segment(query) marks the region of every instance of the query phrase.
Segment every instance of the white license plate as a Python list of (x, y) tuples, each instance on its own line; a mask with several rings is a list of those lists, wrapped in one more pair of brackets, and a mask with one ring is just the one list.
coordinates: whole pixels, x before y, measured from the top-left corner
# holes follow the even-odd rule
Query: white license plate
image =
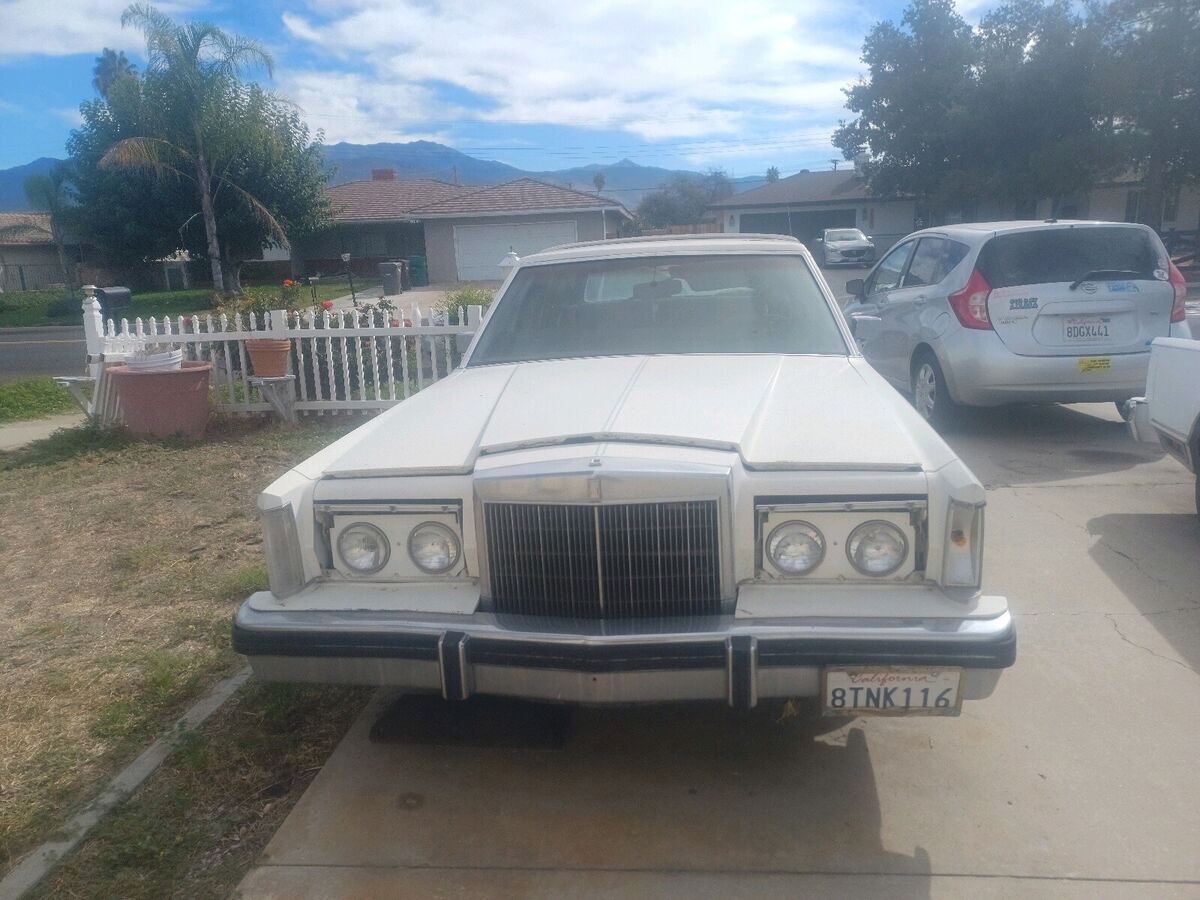
[(822, 674), (822, 712), (826, 715), (879, 715), (892, 716), (915, 715), (958, 715), (961, 710), (961, 689), (962, 669), (894, 666), (825, 667)]
[(1064, 340), (1068, 343), (1086, 343), (1109, 340), (1112, 336), (1111, 332), (1112, 322), (1110, 317), (1104, 316), (1086, 316), (1082, 317), (1068, 317), (1064, 323)]

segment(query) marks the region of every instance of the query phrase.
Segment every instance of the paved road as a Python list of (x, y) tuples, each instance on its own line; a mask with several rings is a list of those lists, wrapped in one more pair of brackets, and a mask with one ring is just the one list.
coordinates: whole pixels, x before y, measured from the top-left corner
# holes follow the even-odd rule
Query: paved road
[(989, 701), (968, 704), (958, 719), (861, 719), (828, 734), (812, 716), (778, 724), (737, 718), (719, 708), (580, 710), (562, 750), (438, 747), (367, 740), (379, 704), (357, 723), (267, 848), (262, 864), (243, 882), (244, 897), (475, 896), (531, 897), (620, 896), (760, 897), (809, 895), (915, 897), (1195, 897), (1200, 895), (1200, 677), (1200, 524), (1193, 512), (1191, 477), (1177, 463), (1130, 441), (1108, 404), (1019, 408), (978, 413), (946, 436), (989, 490), (985, 591), (1007, 595), (1019, 621), (1020, 657)]
[(83, 373), (86, 350), (82, 327), (12, 328), (0, 329), (0, 384), (42, 375), (75, 375)]

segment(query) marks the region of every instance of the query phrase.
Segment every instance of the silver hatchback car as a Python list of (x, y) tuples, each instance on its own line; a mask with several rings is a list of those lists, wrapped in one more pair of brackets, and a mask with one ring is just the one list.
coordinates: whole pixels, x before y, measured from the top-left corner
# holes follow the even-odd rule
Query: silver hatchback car
[(1153, 230), (1138, 224), (1066, 221), (970, 223), (929, 229), (911, 234), (886, 253), (865, 280), (854, 279), (846, 285), (853, 298), (845, 310), (865, 358), (896, 387), (912, 396), (918, 412), (937, 425), (951, 419), (960, 405), (990, 406), (1013, 402), (1064, 402), (1115, 401), (1119, 406), (1144, 390), (1152, 340), (1158, 336), (1190, 337), (1185, 308), (1186, 283)]

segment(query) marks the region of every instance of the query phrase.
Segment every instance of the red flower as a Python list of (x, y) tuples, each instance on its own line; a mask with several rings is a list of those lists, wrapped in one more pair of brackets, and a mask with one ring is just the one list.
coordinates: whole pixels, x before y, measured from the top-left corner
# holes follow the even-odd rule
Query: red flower
[(286, 279), (282, 282), (285, 287), (289, 287), (294, 286), (296, 282), (291, 279)]
[(321, 302), (323, 309), (328, 310), (333, 309), (334, 304), (333, 300), (328, 299)]

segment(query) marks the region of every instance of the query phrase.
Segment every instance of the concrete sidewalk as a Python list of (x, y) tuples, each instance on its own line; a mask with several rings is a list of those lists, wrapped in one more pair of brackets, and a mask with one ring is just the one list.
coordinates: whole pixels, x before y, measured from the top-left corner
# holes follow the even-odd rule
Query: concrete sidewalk
[(61, 414), (39, 419), (0, 424), (0, 451), (9, 451), (18, 449), (34, 441), (46, 438), (58, 430), (83, 424), (87, 417), (82, 412)]

